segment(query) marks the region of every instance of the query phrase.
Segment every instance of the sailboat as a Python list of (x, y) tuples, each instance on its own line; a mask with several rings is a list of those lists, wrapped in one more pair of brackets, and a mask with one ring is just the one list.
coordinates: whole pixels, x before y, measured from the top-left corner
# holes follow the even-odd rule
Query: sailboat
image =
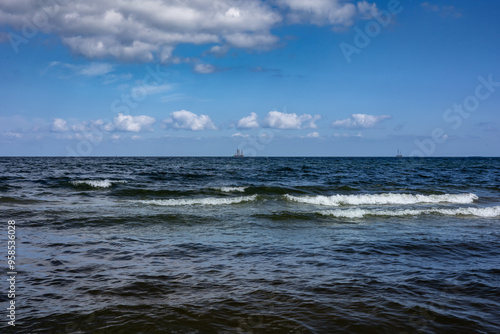
[(237, 149), (235, 156), (234, 154), (233, 157), (244, 157), (243, 150)]
[(402, 157), (402, 154), (400, 150), (398, 149), (396, 157)]

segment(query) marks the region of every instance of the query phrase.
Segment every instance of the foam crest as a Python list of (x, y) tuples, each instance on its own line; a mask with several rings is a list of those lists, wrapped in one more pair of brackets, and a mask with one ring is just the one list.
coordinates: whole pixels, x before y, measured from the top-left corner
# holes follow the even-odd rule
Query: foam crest
[(303, 196), (299, 197), (290, 195), (288, 194), (284, 195), (287, 200), (308, 204), (332, 206), (349, 205), (393, 205), (397, 204), (401, 205), (422, 204), (444, 203), (463, 204), (469, 204), (478, 199), (477, 195), (471, 193), (463, 194), (424, 195), (418, 194), (405, 194), (386, 193), (382, 194), (369, 194), (347, 195), (339, 195), (325, 196), (321, 195), (315, 196)]
[(414, 216), (434, 214), (452, 216), (473, 216), (487, 218), (500, 217), (500, 206), (495, 206), (493, 207), (485, 207), (481, 208), (473, 207), (449, 209), (443, 209), (439, 208), (433, 209), (415, 209), (393, 210), (374, 210), (357, 208), (349, 209), (326, 210), (317, 212), (320, 214), (340, 218), (362, 218), (368, 216), (384, 216), (391, 217)]
[(214, 188), (221, 191), (222, 192), (243, 192), (248, 188), (246, 187), (222, 187), (218, 188)]
[(179, 199), (148, 200), (137, 201), (144, 204), (149, 204), (163, 206), (178, 206), (201, 205), (227, 205), (256, 200), (257, 195), (253, 195), (251, 196), (245, 196), (225, 198), (210, 197), (206, 198)]
[(104, 180), (80, 180), (72, 181), (71, 183), (76, 186), (81, 185), (87, 185), (96, 188), (108, 188), (112, 186), (112, 184), (117, 183), (125, 183), (125, 181), (113, 181), (106, 179)]

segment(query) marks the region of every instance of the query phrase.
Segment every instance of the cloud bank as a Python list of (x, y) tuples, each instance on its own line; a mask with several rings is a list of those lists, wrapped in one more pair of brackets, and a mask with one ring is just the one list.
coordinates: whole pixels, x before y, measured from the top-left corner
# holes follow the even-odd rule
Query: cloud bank
[[(5, 0), (0, 3), (0, 25), (9, 26), (16, 30), (22, 38), (32, 38), (25, 32), (55, 34), (75, 54), (91, 59), (113, 58), (124, 61), (175, 63), (182, 62), (182, 58), (173, 56), (174, 47), (181, 44), (209, 45), (208, 52), (223, 54), (230, 48), (255, 49), (269, 49), (279, 44), (279, 38), (270, 31), (280, 24), (308, 24), (350, 27), (355, 19), (368, 19), (377, 13), (377, 5), (363, 1), (353, 3), (341, 0), (276, 0), (267, 2), (256, 0), (128, 0), (105, 1), (61, 0), (44, 1), (26, 0)], [(104, 65), (94, 65), (87, 75), (105, 72), (109, 70)], [(195, 70), (201, 73), (211, 72), (209, 67), (199, 65)]]

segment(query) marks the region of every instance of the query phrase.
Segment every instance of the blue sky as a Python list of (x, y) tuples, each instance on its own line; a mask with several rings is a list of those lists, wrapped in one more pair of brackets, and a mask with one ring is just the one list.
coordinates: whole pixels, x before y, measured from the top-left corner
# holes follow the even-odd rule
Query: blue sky
[(410, 1), (274, 0), (270, 1), (190, 0), (181, 2), (153, 0), (107, 1), (90, 4), (84, 1), (50, 0), (43, 2), (31, 0), (4, 0), (0, 5), (0, 155), (101, 156), (127, 155), (182, 156), (230, 156), (239, 148), (250, 156), (393, 156), (399, 148), (405, 156), (500, 156), (500, 139), (500, 3), (496, 1)]

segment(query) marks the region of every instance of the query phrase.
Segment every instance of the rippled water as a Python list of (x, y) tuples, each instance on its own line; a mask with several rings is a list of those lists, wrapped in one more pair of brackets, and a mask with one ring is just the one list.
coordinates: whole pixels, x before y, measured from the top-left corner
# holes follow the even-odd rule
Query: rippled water
[[(500, 158), (75, 158), (0, 158), (0, 214), (2, 221), (16, 219), (18, 243), (17, 254), (16, 333), (496, 333), (500, 332)], [(1, 311), (0, 331), (7, 332), (6, 311)], [(8, 302), (6, 293), (1, 293), (0, 300), (5, 307)], [(7, 245), (5, 228), (0, 243)], [(6, 281), (2, 279), (2, 292), (7, 290)]]

